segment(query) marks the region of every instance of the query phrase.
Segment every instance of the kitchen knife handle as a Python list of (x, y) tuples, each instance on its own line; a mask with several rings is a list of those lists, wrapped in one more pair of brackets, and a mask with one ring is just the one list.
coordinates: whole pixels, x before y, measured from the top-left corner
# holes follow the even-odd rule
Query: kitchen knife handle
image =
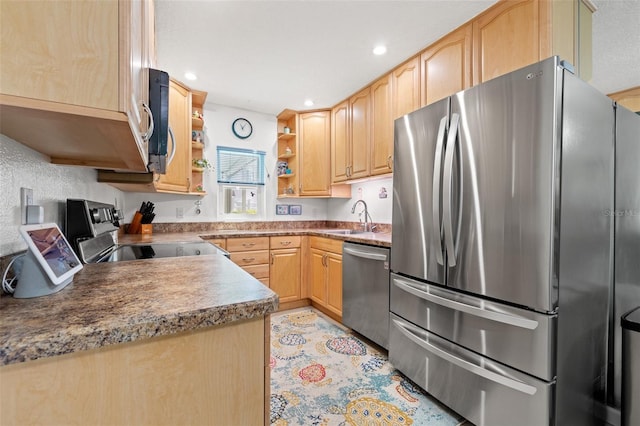
[(443, 189), (443, 208), (444, 230), (445, 243), (448, 261), (448, 266), (452, 267), (456, 266), (456, 257), (453, 234), (453, 223), (452, 219), (453, 199), (453, 194), (452, 190), (453, 182), (453, 164), (459, 127), (459, 114), (455, 113), (452, 115), (446, 147), (445, 156), (445, 163)]
[(441, 181), (442, 154), (445, 136), (447, 118), (446, 116), (441, 119), (437, 136), (436, 145), (434, 164), (432, 199), (432, 213), (434, 230), (434, 234), (438, 235), (437, 239), (433, 239), (437, 241), (436, 254), (436, 259), (439, 265), (444, 265), (444, 260), (442, 242), (442, 228), (440, 215)]

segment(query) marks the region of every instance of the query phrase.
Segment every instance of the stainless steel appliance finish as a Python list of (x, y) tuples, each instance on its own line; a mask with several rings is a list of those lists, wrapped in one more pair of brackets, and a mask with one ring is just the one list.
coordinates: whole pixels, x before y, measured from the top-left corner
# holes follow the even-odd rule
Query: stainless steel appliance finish
[[(597, 424), (594, 403), (605, 399), (606, 337), (613, 258), (613, 219), (602, 212), (614, 206), (614, 102), (574, 76), (554, 57), (482, 84), (395, 120), (395, 131), (391, 309), (401, 322), (390, 328), (390, 362), (432, 394), (475, 424), (516, 424), (525, 420), (532, 424)], [(440, 339), (437, 352), (427, 345), (415, 355), (407, 353), (408, 329), (425, 341)], [(516, 383), (537, 384), (528, 403)], [(507, 372), (507, 382), (485, 371), (484, 364), (494, 373)]]
[(408, 369), (415, 372), (412, 378), (417, 384), (431, 393), (434, 388), (439, 392), (433, 395), (446, 405), (452, 408), (478, 425), (548, 425), (553, 417), (553, 395), (555, 383), (540, 380), (479, 355), (410, 323), (391, 313), (390, 348), (404, 348), (394, 353), (393, 365), (401, 370)]
[(361, 334), (384, 348), (388, 348), (389, 316), (389, 248), (379, 247), (344, 242), (343, 247), (343, 307), (342, 320), (343, 324)]
[(630, 426), (640, 424), (640, 405), (637, 403), (640, 399), (640, 306), (622, 317), (623, 336), (622, 349), (622, 359), (623, 363), (622, 370), (622, 422), (623, 426)]
[(449, 340), (454, 341), (476, 352), (548, 381), (554, 380), (556, 368), (555, 362), (557, 322), (557, 314), (544, 314), (533, 311), (489, 301), (397, 275), (391, 273), (391, 311), (419, 326)]
[(615, 211), (607, 212), (615, 218), (615, 300), (611, 320), (612, 329), (610, 368), (610, 385), (614, 390), (608, 394), (612, 397), (611, 403), (617, 407), (621, 405), (621, 337), (620, 317), (633, 308), (640, 305), (640, 157), (640, 116), (618, 105), (616, 111), (616, 190)]

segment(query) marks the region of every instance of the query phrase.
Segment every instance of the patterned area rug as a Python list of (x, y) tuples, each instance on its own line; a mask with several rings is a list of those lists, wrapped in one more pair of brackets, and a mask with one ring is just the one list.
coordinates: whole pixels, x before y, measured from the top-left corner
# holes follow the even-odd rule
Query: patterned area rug
[(309, 309), (271, 316), (271, 424), (279, 426), (292, 425), (434, 425), (451, 426), (459, 425), (463, 419), (431, 399), (419, 388), (393, 368), (383, 353), (331, 323), (315, 310)]

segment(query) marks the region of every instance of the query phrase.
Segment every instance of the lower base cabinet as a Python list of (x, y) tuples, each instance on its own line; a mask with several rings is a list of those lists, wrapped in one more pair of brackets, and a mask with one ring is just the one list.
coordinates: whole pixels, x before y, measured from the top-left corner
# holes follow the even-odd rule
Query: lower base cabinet
[(341, 318), (342, 314), (342, 241), (319, 237), (310, 237), (310, 257), (308, 273), (308, 282), (311, 300), (319, 307), (327, 310), (334, 316)]
[(0, 425), (43, 424), (76, 425), (218, 425), (254, 425), (269, 424), (269, 316), (203, 329), (108, 346), (96, 349), (9, 365), (0, 367)]
[(290, 248), (288, 249), (271, 250), (271, 260), (269, 272), (269, 280), (270, 288), (278, 294), (280, 303), (285, 303), (299, 300), (301, 296), (301, 284), (300, 275), (301, 257), (300, 248)]

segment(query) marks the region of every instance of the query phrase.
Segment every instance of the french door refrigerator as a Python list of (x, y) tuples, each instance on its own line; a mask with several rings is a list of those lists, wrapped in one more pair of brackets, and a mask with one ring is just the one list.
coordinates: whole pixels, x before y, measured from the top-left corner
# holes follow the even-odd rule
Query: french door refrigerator
[(573, 75), (556, 56), (456, 94), (395, 120), (395, 125), (390, 302), (390, 331), (389, 354), (392, 364), (436, 398), (477, 425), (562, 425), (599, 423), (593, 412), (598, 402), (605, 401), (608, 311), (613, 267), (613, 220), (604, 212), (614, 206), (614, 110), (612, 101)]

